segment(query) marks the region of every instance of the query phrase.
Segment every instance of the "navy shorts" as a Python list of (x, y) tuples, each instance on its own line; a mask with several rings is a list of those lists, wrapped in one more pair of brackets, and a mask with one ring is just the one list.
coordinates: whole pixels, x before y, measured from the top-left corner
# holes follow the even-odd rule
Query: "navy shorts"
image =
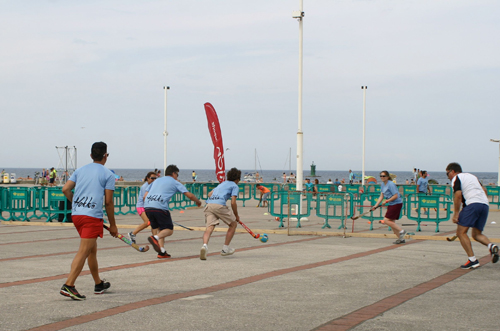
[(463, 208), (459, 214), (459, 220), (458, 224), (465, 227), (471, 227), (476, 228), (482, 232), (486, 223), (489, 211), (489, 206), (485, 204), (479, 203), (473, 203)]
[(173, 224), (171, 216), (169, 210), (156, 209), (152, 208), (146, 208), (145, 211), (148, 218), (150, 222), (152, 229), (158, 229), (162, 230), (167, 229), (173, 230)]
[(402, 206), (402, 203), (398, 203), (400, 204), (390, 205), (389, 204), (387, 211), (385, 215), (385, 218), (392, 220), (397, 220), (400, 218)]

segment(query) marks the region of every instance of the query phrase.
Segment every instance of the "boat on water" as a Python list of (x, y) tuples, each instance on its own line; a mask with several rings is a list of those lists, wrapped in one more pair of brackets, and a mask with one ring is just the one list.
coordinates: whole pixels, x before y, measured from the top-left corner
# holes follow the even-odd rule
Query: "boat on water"
[(245, 173), (245, 175), (243, 177), (243, 182), (256, 182), (257, 179), (256, 174), (257, 173)]

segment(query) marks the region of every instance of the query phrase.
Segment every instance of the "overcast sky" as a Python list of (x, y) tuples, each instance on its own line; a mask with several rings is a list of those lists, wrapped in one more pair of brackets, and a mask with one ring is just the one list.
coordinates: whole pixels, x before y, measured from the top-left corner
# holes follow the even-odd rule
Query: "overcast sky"
[[(38, 0), (12, 1), (0, 0), (0, 168), (57, 166), (58, 156), (55, 146), (77, 146), (79, 166), (89, 163), (90, 145), (96, 141), (108, 142), (109, 168), (161, 168), (163, 164), (164, 85), (168, 85), (168, 162), (188, 170), (214, 168), (213, 150), (203, 106), (206, 101), (212, 103), (219, 115), (226, 154), (226, 168), (254, 169), (254, 149), (258, 153), (261, 169), (288, 170), (288, 154), (292, 148), (292, 169), (296, 168), (296, 135), (298, 124), (298, 22), (292, 18), (292, 11), (299, 9), (299, 0), (265, 0), (244, 1), (224, 0), (140, 1), (124, 0), (48, 1)], [(418, 168), (441, 172), (451, 160), (460, 162), (466, 171), (498, 171), (499, 144), (490, 142), (490, 138), (500, 139), (500, 115), (497, 92), (500, 87), (500, 0), (406, 0), (304, 0), (304, 70), (303, 103), (304, 170), (314, 161), (318, 170), (360, 170), (362, 157), (362, 85), (367, 85), (366, 170), (402, 171)]]

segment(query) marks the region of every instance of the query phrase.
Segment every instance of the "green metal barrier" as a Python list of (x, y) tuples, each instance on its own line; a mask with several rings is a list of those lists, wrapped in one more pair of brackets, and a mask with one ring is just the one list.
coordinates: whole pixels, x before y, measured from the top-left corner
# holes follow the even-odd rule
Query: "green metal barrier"
[(239, 183), (238, 185), (240, 189), (239, 192), (239, 194), (237, 198), (238, 201), (242, 201), (243, 203), (243, 207), (245, 207), (245, 201), (252, 199), (252, 187), (250, 184), (246, 183)]
[[(71, 209), (68, 208), (68, 201), (62, 191), (62, 187), (47, 187), (47, 208), (45, 211), (48, 215), (47, 222), (52, 222), (53, 219), (58, 218), (59, 214), (64, 214), (63, 222), (69, 222), (67, 215), (71, 213)], [(60, 202), (64, 202), (64, 209), (60, 211)]]
[[(403, 195), (402, 193), (403, 201), (403, 212), (406, 216), (407, 204), (410, 203), (409, 199), (407, 199), (407, 197), (409, 194), (413, 194), (417, 193), (415, 184), (410, 186), (406, 185), (401, 187), (403, 187)], [(416, 200), (414, 203), (414, 206), (416, 206)]]
[[(279, 228), (284, 227), (284, 218), (292, 217), (297, 219), (297, 228), (301, 227), (300, 219), (310, 216), (310, 207), (312, 195), (309, 193), (305, 193), (294, 191), (280, 191), (275, 194), (271, 194), (271, 201), (269, 202), (270, 208), (270, 214), (275, 217), (279, 217), (280, 221)], [(277, 195), (281, 195), (277, 199), (275, 198)], [(300, 212), (300, 207), (302, 206), (302, 212)], [(303, 206), (304, 202), (306, 206)], [(305, 200), (303, 201), (303, 197)]]
[[(8, 221), (29, 221), (27, 214), (29, 211), (30, 204), (29, 197), (29, 192), (27, 187), (6, 187), (7, 193), (6, 206), (6, 210), (9, 214)], [(17, 212), (21, 215), (16, 216)]]
[(368, 185), (364, 185), (364, 193), (380, 193), (380, 185), (374, 184), (366, 184)]
[(3, 217), (3, 212), (7, 210), (7, 192), (8, 192), (7, 188), (3, 187), (0, 187), (0, 219), (4, 221), (7, 221), (7, 219)]
[(138, 196), (140, 189), (140, 187), (136, 186), (130, 186), (126, 188), (124, 193), (126, 198), (125, 201), (125, 206), (128, 207), (128, 211), (125, 212), (125, 214), (137, 214), (136, 205), (138, 200)]
[[(496, 186), (485, 186), (487, 191), (487, 196), (489, 200), (489, 204), (491, 205), (495, 205), (496, 207), (500, 209), (500, 187)], [(490, 199), (491, 197), (491, 201)]]
[(127, 214), (121, 210), (126, 206), (126, 201), (125, 188), (120, 186), (116, 186), (114, 191), (113, 194), (113, 200), (115, 209), (118, 208), (118, 211), (115, 210), (115, 215), (123, 215)]
[[(429, 185), (430, 191), (431, 189), (431, 194), (436, 195), (436, 194), (445, 195), (449, 198), (451, 199), (452, 197), (451, 191), (451, 186), (441, 185)], [(448, 189), (450, 190), (450, 193), (447, 193)]]
[[(361, 214), (370, 210), (377, 202), (380, 196), (380, 192), (371, 192), (369, 193), (365, 193), (361, 194), (360, 198), (356, 207), (359, 213)], [(385, 211), (381, 208), (379, 208), (366, 215), (361, 217), (363, 219), (367, 219), (370, 223), (370, 230), (373, 230), (373, 225), (374, 221), (384, 220)]]
[(337, 229), (341, 229), (345, 227), (345, 219), (352, 216), (353, 212), (352, 194), (348, 193), (318, 193), (316, 199), (317, 205), (316, 212), (316, 216), (326, 219), (322, 229), (327, 228), (331, 228), (329, 223), (329, 219), (341, 219), (341, 224)]
[[(407, 213), (406, 215), (408, 219), (416, 221), (418, 225), (416, 231), (421, 231), (421, 227), (420, 223), (424, 221), (435, 222), (436, 226), (435, 232), (439, 232), (439, 223), (450, 220), (451, 213), (451, 208), (450, 208), (452, 201), (448, 196), (439, 194), (426, 195), (417, 193), (415, 194), (409, 194), (407, 198), (408, 199), (416, 202), (416, 209), (412, 208), (410, 203), (407, 204)], [(440, 206), (444, 206), (444, 211), (441, 210)]]

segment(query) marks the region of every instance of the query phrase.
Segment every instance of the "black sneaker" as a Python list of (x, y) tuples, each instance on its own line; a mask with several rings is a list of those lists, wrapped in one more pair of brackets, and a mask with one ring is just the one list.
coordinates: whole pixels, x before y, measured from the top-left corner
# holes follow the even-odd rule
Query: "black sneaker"
[(100, 294), (104, 293), (104, 291), (110, 288), (110, 284), (109, 282), (105, 282), (105, 279), (100, 281), (102, 283), (95, 285), (94, 289), (94, 293), (96, 294)]
[(395, 244), (404, 244), (405, 243), (405, 239), (400, 240), (402, 239), (398, 239), (394, 242), (392, 243)]
[(497, 263), (499, 259), (499, 249), (497, 245), (492, 245), (490, 251), (490, 252), (492, 259), (492, 263)]
[(61, 289), (60, 292), (61, 295), (69, 297), (74, 300), (78, 300), (81, 301), (86, 299), (86, 296), (84, 295), (78, 294), (80, 293), (76, 290), (75, 286), (69, 286), (65, 284), (64, 284)]
[(159, 253), (157, 256), (157, 258), (169, 258), (172, 256), (165, 251), (164, 253)]
[(461, 268), (464, 269), (472, 269), (476, 268), (480, 266), (479, 261), (477, 260), (473, 262), (469, 260), (467, 260), (467, 262), (463, 265), (461, 265)]

